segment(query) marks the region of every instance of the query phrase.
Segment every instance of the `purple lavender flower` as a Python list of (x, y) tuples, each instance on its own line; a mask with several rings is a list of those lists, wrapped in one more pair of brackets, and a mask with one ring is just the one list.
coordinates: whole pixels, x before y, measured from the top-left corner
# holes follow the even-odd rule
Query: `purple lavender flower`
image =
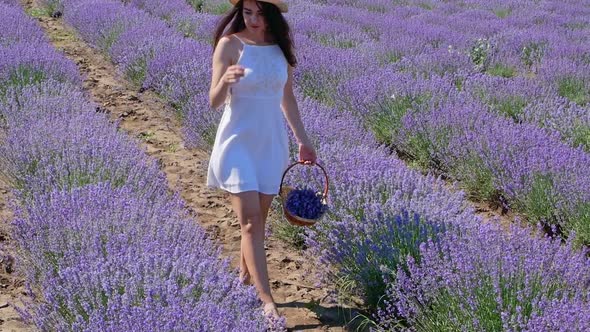
[(323, 203), (323, 194), (312, 189), (306, 186), (302, 187), (296, 187), (288, 193), (286, 200), (286, 207), (290, 213), (303, 218), (315, 220), (320, 218), (327, 210), (327, 204)]

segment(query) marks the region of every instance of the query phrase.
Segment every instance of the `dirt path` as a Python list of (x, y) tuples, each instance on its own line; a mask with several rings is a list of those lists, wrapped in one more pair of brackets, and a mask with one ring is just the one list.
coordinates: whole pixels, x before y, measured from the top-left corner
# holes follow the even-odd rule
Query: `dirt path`
[[(38, 21), (55, 47), (78, 65), (80, 72), (87, 75), (83, 88), (89, 91), (93, 99), (114, 119), (121, 118), (121, 128), (134, 137), (141, 137), (141, 145), (151, 157), (158, 159), (168, 179), (169, 187), (180, 192), (189, 209), (200, 223), (223, 247), (223, 253), (232, 259), (234, 266), (238, 267), (240, 229), (229, 203), (228, 197), (221, 191), (210, 190), (205, 186), (206, 170), (209, 156), (205, 151), (185, 149), (180, 133), (180, 126), (171, 108), (164, 103), (151, 91), (139, 93), (123, 78), (119, 76), (114, 66), (101, 54), (77, 37), (75, 31), (59, 19), (39, 16)], [(267, 243), (267, 255), (272, 291), (281, 311), (287, 318), (288, 327), (295, 331), (344, 331), (343, 323), (339, 317), (342, 309), (323, 302), (328, 291), (313, 287), (314, 281), (307, 277), (312, 266), (297, 252), (271, 236)], [(9, 307), (0, 309), (0, 331), (29, 331), (33, 329), (21, 323), (15, 311)], [(10, 273), (0, 275), (1, 288), (6, 281), (8, 289), (0, 288), (0, 306), (6, 301), (21, 297), (22, 279), (12, 280)], [(26, 9), (40, 6), (31, 0), (24, 1)], [(0, 210), (5, 214), (9, 213), (0, 200)]]
[(10, 251), (6, 246), (11, 244), (10, 235), (10, 226), (8, 221), (12, 219), (12, 213), (8, 207), (9, 193), (8, 187), (0, 181), (0, 331), (7, 332), (15, 331), (22, 332), (36, 330), (23, 323), (19, 315), (14, 308), (13, 303), (20, 304), (20, 299), (26, 295), (24, 284), (24, 278), (19, 274), (18, 267), (14, 263)]

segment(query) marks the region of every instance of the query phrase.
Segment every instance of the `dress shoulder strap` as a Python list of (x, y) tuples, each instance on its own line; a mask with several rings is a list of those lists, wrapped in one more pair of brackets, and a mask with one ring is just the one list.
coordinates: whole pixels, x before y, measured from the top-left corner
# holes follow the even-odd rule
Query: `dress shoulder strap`
[(240, 38), (236, 35), (234, 34), (232, 34), (232, 36), (239, 40), (243, 45), (247, 44)]

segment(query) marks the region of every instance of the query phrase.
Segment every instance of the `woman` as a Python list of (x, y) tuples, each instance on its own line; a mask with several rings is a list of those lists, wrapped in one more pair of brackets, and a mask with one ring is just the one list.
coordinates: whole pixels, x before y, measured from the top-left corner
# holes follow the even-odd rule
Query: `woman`
[(299, 159), (308, 164), (316, 163), (316, 153), (304, 129), (292, 88), (292, 74), (296, 61), (293, 52), (289, 26), (281, 13), (287, 11), (287, 4), (281, 0), (228, 0), (235, 6), (220, 22), (216, 30), (213, 57), (213, 72), (209, 95), (211, 108), (218, 109), (225, 101), (225, 107), (218, 129), (209, 164), (207, 185), (229, 191), (231, 203), (241, 225), (241, 252), (240, 275), (242, 282), (249, 283), (251, 278), (264, 305), (266, 315), (279, 316), (270, 290), (264, 245), (265, 223), (272, 200), (278, 193), (282, 175), (289, 162), (288, 139), (284, 123), (286, 119), (299, 145)]

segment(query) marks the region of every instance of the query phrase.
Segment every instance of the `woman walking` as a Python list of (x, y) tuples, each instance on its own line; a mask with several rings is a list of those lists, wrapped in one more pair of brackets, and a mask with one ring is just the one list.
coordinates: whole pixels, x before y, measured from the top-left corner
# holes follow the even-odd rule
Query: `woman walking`
[(316, 153), (304, 129), (292, 88), (292, 71), (296, 64), (289, 27), (282, 13), (287, 12), (287, 4), (282, 0), (228, 0), (235, 6), (220, 22), (215, 33), (212, 79), (209, 95), (211, 108), (217, 109), (225, 102), (225, 107), (217, 132), (209, 163), (207, 185), (229, 191), (231, 203), (241, 225), (241, 252), (240, 275), (242, 281), (248, 283), (253, 282), (264, 305), (266, 315), (279, 316), (270, 289), (264, 244), (265, 223), (273, 197), (278, 194), (281, 177), (289, 162), (288, 139), (284, 123), (286, 119), (298, 143), (299, 149), (299, 159), (309, 164), (316, 163)]

